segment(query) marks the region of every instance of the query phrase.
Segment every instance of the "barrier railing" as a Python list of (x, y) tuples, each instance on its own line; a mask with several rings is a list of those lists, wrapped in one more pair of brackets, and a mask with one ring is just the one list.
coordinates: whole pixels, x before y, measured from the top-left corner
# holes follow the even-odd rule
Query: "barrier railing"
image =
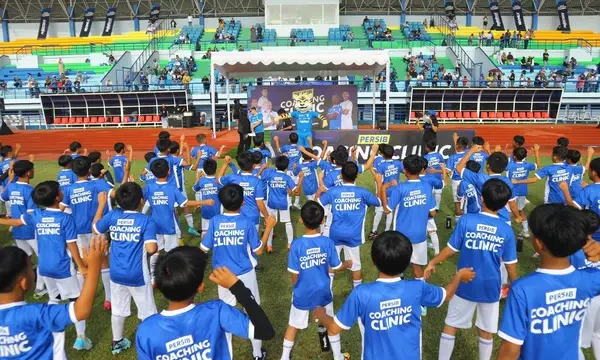
[[(431, 45), (431, 42), (425, 41), (409, 41), (399, 34), (398, 37), (390, 41), (385, 41), (362, 39), (355, 39), (352, 41), (335, 41), (327, 39), (316, 39), (311, 42), (296, 42), (293, 46), (289, 39), (280, 39), (270, 42), (255, 42), (248, 40), (222, 41), (199, 41), (201, 51), (217, 48), (219, 50), (235, 50), (241, 47), (245, 50), (249, 50), (260, 49), (264, 47), (287, 47), (292, 46), (296, 47), (319, 46), (339, 46), (343, 49), (392, 49), (416, 47)], [(195, 48), (195, 43), (190, 45)]]

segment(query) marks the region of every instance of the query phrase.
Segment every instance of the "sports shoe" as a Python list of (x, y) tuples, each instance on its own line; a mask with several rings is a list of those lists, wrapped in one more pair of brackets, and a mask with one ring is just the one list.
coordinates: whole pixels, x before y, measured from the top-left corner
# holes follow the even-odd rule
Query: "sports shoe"
[(427, 314), (427, 307), (423, 307), (422, 305), (421, 310), (422, 308), (422, 312), (421, 316), (426, 316)]
[(348, 353), (342, 353), (342, 355), (344, 358), (344, 360), (350, 360), (350, 354)]
[(432, 244), (434, 243), (427, 243), (427, 247), (430, 249), (435, 249), (434, 245)]
[(33, 298), (35, 300), (39, 300), (41, 299), (48, 293), (46, 289), (44, 289), (40, 291), (34, 293)]
[(93, 345), (90, 339), (86, 338), (80, 338), (78, 337), (75, 341), (72, 347), (76, 350), (81, 351), (83, 350), (88, 351), (92, 349)]
[(272, 253), (273, 251), (273, 247), (271, 246), (267, 246), (267, 251), (268, 253)]
[(292, 208), (296, 210), (300, 210), (301, 206), (300, 208), (300, 204), (294, 204), (293, 203)]
[(524, 238), (529, 238), (530, 236), (530, 235), (529, 231), (523, 231), (519, 234)]
[(193, 227), (188, 227), (188, 234), (194, 236), (201, 236), (201, 234)]
[(378, 235), (378, 233), (374, 231), (372, 232), (371, 232), (369, 236), (369, 240), (374, 240)]
[(130, 348), (131, 347), (131, 343), (128, 339), (124, 338), (117, 342), (113, 341), (112, 344), (112, 348), (111, 350), (113, 355), (115, 355)]
[(104, 305), (103, 304), (105, 310), (111, 311), (110, 310), (112, 309), (111, 302), (107, 300), (105, 300)]
[(267, 358), (267, 352), (265, 348), (261, 348), (262, 355), (259, 357), (260, 356), (256, 356), (255, 355), (254, 360), (266, 360)]

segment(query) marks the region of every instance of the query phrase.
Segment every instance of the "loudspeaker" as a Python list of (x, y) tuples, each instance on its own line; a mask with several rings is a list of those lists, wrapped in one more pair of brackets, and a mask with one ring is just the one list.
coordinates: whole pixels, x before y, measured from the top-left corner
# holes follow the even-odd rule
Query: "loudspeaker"
[(386, 124), (387, 120), (385, 115), (377, 115), (377, 125), (379, 130), (386, 130)]
[[(218, 92), (215, 91), (214, 96), (214, 103), (218, 103), (219, 101), (218, 96)], [(211, 94), (211, 99), (212, 97), (212, 92)], [(212, 102), (212, 99), (211, 100)]]
[(380, 101), (385, 102), (386, 98), (386, 90), (381, 90), (380, 93)]

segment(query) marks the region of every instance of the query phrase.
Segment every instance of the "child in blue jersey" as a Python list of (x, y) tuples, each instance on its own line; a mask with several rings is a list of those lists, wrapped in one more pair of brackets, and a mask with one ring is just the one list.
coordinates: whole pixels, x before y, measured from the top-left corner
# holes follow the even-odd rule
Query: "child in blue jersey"
[(113, 338), (111, 350), (114, 355), (131, 348), (131, 342), (123, 336), (124, 325), (127, 317), (131, 315), (130, 307), (132, 297), (136, 305), (138, 312), (138, 317), (141, 321), (157, 312), (153, 293), (147, 256), (155, 254), (158, 250), (155, 222), (148, 216), (137, 211), (142, 204), (143, 196), (142, 189), (137, 183), (129, 182), (119, 187), (116, 193), (116, 198), (119, 208), (111, 211), (93, 225), (95, 233), (110, 233), (111, 246), (110, 253), (110, 272), (111, 282), (112, 314), (111, 319)]
[(109, 173), (103, 168), (105, 167), (101, 164), (97, 163), (91, 165), (90, 172), (91, 178), (90, 180), (97, 188), (99, 192), (104, 192), (107, 199), (103, 213), (104, 215), (113, 208), (111, 199), (114, 198), (114, 185), (105, 179), (104, 176)]
[(561, 146), (565, 148), (568, 148), (570, 143), (569, 139), (565, 137), (559, 137), (556, 142), (556, 146)]
[(509, 144), (505, 145), (505, 152), (509, 158), (509, 162), (511, 162), (515, 159), (512, 158), (512, 151), (517, 148), (519, 147), (523, 147), (524, 143), (525, 143), (525, 139), (523, 136), (519, 135), (515, 135), (513, 138), (512, 146), (512, 150), (509, 151)]
[[(151, 171), (145, 171), (145, 168), (140, 175), (139, 178), (143, 183), (151, 183), (156, 182), (156, 178), (155, 177), (152, 173)], [(144, 156), (146, 163), (148, 163), (154, 158), (157, 156), (156, 153), (152, 152), (147, 152)], [(150, 205), (148, 201), (146, 201), (143, 207), (141, 212), (146, 215), (150, 208)]]
[[(293, 294), (288, 326), (284, 336), (282, 360), (289, 360), (291, 352), (298, 329), (307, 329), (309, 321), (309, 312), (318, 307), (325, 307), (328, 316), (334, 317), (332, 292), (330, 286), (329, 269), (339, 271), (352, 267), (351, 259), (342, 263), (337, 254), (334, 243), (330, 238), (322, 236), (319, 229), (324, 220), (324, 207), (313, 201), (309, 201), (301, 208), (301, 222), (305, 228), (305, 234), (293, 241), (288, 257), (288, 271), (292, 274)], [(329, 339), (334, 359), (341, 357), (341, 347), (339, 335), (333, 335)]]
[(192, 169), (201, 172), (203, 169), (204, 160), (211, 159), (216, 160), (223, 153), (225, 149), (225, 145), (222, 145), (218, 152), (214, 147), (213, 147), (206, 144), (206, 134), (200, 134), (196, 135), (197, 146), (193, 147), (190, 154), (192, 159), (195, 159), (195, 163)]
[(57, 175), (57, 181), (60, 185), (62, 189), (63, 188), (76, 182), (77, 181), (77, 177), (74, 173), (71, 168), (73, 158), (69, 155), (61, 155), (58, 160), (58, 165), (62, 168)]
[(268, 142), (264, 142), (261, 140), (256, 138), (255, 137), (254, 142), (255, 147), (251, 149), (247, 150), (252, 153), (259, 152), (263, 155), (262, 159), (261, 164), (265, 164), (268, 163), (268, 160), (273, 158), (274, 156), (274, 152), (272, 148)]
[(212, 300), (194, 305), (196, 294), (204, 292), (204, 274), (207, 262), (207, 256), (197, 247), (183, 246), (161, 255), (156, 266), (156, 287), (168, 301), (167, 309), (146, 319), (138, 326), (136, 337), (137, 358), (141, 360), (170, 359), (178, 358), (228, 360), (233, 359), (233, 354), (227, 342), (227, 334), (233, 334), (239, 337), (260, 340), (268, 340), (274, 337), (274, 330), (267, 316), (257, 303), (251, 293), (237, 277), (224, 267), (216, 268), (209, 278), (214, 283), (232, 293), (236, 300), (243, 306), (245, 313), (219, 300)]
[[(569, 205), (572, 205), (580, 209), (588, 209), (594, 212), (600, 216), (600, 158), (595, 158), (590, 163), (588, 170), (588, 176), (592, 183), (593, 184), (588, 185), (572, 199), (566, 188), (564, 189)], [(593, 240), (600, 242), (600, 230), (591, 235)]]
[[(460, 201), (462, 205), (462, 213), (479, 213), (481, 210), (481, 205), (479, 195), (476, 188), (474, 184), (467, 179), (463, 179), (460, 183), (458, 189), (457, 194)], [(479, 173), (481, 167), (479, 163), (469, 160), (466, 165), (466, 169), (467, 169), (475, 173)]]
[[(446, 174), (446, 167), (444, 157), (440, 153), (436, 152), (437, 143), (432, 140), (425, 143), (425, 155), (422, 156), (428, 161), (427, 173), (445, 182), (444, 177)], [(434, 189), (434, 197), (437, 209), (440, 209), (441, 199), (443, 189)]]
[[(175, 141), (171, 141), (169, 148), (170, 154), (173, 157), (177, 160), (174, 169), (177, 179), (177, 186), (182, 195), (187, 198), (187, 192), (185, 178), (185, 170), (190, 170), (190, 165), (184, 165), (184, 163), (190, 164), (191, 161), (189, 149), (186, 142), (182, 140), (181, 146)], [(183, 208), (184, 218), (188, 226), (188, 234), (194, 236), (200, 236), (202, 235), (195, 229), (192, 212), (189, 207)], [(179, 159), (183, 159), (185, 161), (180, 161)], [(183, 135), (181, 139), (184, 139)], [(179, 234), (180, 238), (181, 234)]]
[[(173, 184), (177, 187), (179, 187), (179, 178), (176, 170), (180, 167), (185, 167), (191, 165), (186, 160), (178, 157), (171, 156), (170, 150), (171, 140), (163, 138), (160, 138), (157, 142), (157, 148), (159, 152), (156, 157), (150, 159), (148, 163), (146, 168), (142, 172), (142, 176), (151, 171), (151, 166), (153, 162), (159, 159), (163, 159), (167, 161), (170, 172), (167, 181)], [(182, 135), (183, 141), (186, 138)]]
[(168, 140), (170, 143), (170, 134), (168, 131), (162, 130), (164, 131), (160, 131), (157, 137), (157, 144), (154, 148), (153, 151), (157, 156), (160, 155), (161, 152), (158, 147), (158, 141), (160, 141), (162, 139)]
[(336, 246), (338, 257), (343, 249), (344, 255), (344, 259), (353, 261), (350, 269), (352, 272), (353, 286), (356, 287), (362, 283), (362, 277), (360, 253), (360, 247), (365, 241), (365, 229), (366, 213), (369, 206), (373, 207), (381, 206), (381, 200), (367, 189), (354, 185), (359, 173), (359, 166), (352, 162), (349, 162), (342, 167), (341, 174), (343, 183), (339, 186), (335, 186), (322, 194), (317, 199), (321, 206), (331, 205), (332, 219), (330, 235)]
[(201, 213), (201, 226), (202, 236), (206, 235), (210, 219), (221, 213), (221, 204), (218, 197), (219, 190), (223, 187), (217, 182), (216, 178), (217, 162), (211, 158), (204, 160), (202, 173), (205, 174), (199, 178), (196, 184), (192, 188), (195, 193), (195, 200), (200, 201), (207, 199), (212, 199), (214, 203), (209, 206), (203, 206)]
[(419, 179), (423, 168), (423, 159), (417, 155), (410, 155), (403, 160), (404, 170), (407, 182), (395, 185), (393, 182), (382, 185), (380, 193), (385, 213), (393, 213), (393, 221), (392, 230), (401, 231), (411, 242), (413, 246), (411, 261), (415, 277), (420, 280), (423, 278), (423, 268), (427, 263), (427, 226), (429, 217), (435, 216), (436, 211), (432, 185)]
[(104, 239), (94, 238), (90, 244), (90, 249), (86, 251), (86, 262), (88, 266), (87, 278), (80, 295), (77, 299), (66, 304), (27, 304), (24, 299), (33, 285), (35, 276), (31, 260), (24, 251), (16, 247), (6, 247), (0, 248), (0, 330), (0, 343), (0, 357), (4, 359), (66, 359), (64, 348), (64, 330), (73, 323), (83, 322), (90, 317), (99, 280), (100, 269), (108, 251), (108, 245)]
[(502, 281), (500, 267), (505, 266), (512, 283), (517, 278), (516, 265), (517, 261), (516, 242), (513, 229), (498, 216), (498, 211), (505, 207), (512, 194), (508, 185), (500, 179), (489, 179), (483, 186), (482, 195), (483, 199), (482, 212), (478, 214), (466, 214), (461, 217), (445, 248), (442, 252), (430, 261), (425, 271), (425, 277), (429, 278), (437, 265), (460, 252), (457, 268), (472, 268), (477, 275), (473, 282), (459, 286), (455, 297), (450, 301), (443, 331), (440, 342), (439, 360), (450, 360), (453, 351), (457, 329), (468, 329), (472, 327), (472, 320), (475, 310), (477, 310), (476, 326), (479, 334), (479, 359), (488, 360), (492, 357), (493, 345), (492, 335), (498, 330), (499, 304)]
[(455, 206), (455, 219), (457, 222), (462, 214), (461, 205), (458, 196), (457, 191), (460, 183), (462, 179), (460, 173), (456, 170), (456, 166), (462, 159), (466, 155), (468, 144), (468, 139), (465, 137), (460, 137), (455, 133), (453, 137), (455, 145), (455, 153), (449, 156), (446, 162), (446, 167), (447, 171), (451, 172), (452, 188), (453, 199)]
[[(413, 247), (409, 239), (401, 233), (394, 231), (386, 231), (378, 236), (373, 242), (371, 250), (371, 258), (379, 273), (377, 281), (354, 288), (334, 318), (328, 317), (323, 307), (315, 309), (314, 314), (327, 329), (330, 336), (339, 334), (343, 330), (349, 330), (358, 319), (365, 325), (363, 359), (368, 360), (393, 359), (416, 360), (422, 359), (421, 332), (421, 307), (438, 307), (452, 298), (461, 281), (466, 282), (471, 281), (475, 275), (472, 269), (466, 268), (460, 269), (450, 284), (443, 288), (431, 285), (421, 281), (401, 279), (401, 275), (411, 262)], [(342, 356), (333, 360), (345, 360)]]
[[(109, 160), (108, 165), (113, 168), (115, 176), (115, 181), (118, 183), (122, 183), (124, 178), (125, 172), (125, 166), (128, 162), (132, 162), (133, 154), (133, 149), (131, 145), (126, 147), (124, 143), (120, 142), (114, 144), (114, 148), (116, 155)], [(126, 149), (128, 153), (128, 157), (125, 154)]]
[[(527, 154), (527, 150), (522, 147), (516, 147), (513, 151), (512, 156), (508, 159), (512, 159), (507, 166), (507, 177), (512, 180), (523, 180), (529, 178), (529, 172), (536, 170), (540, 166), (539, 145), (535, 144), (532, 149), (535, 155), (535, 163), (530, 163), (525, 161)], [(514, 188), (518, 210), (521, 217), (523, 218), (522, 225), (523, 226), (521, 236), (525, 237), (529, 237), (529, 228), (524, 209), (527, 204), (528, 186), (527, 184), (515, 184)]]
[[(335, 152), (334, 161), (335, 167), (328, 172), (323, 181), (323, 189), (328, 190), (335, 186), (339, 186), (343, 184), (343, 180), (341, 174), (342, 168), (346, 163), (355, 162), (349, 155), (346, 149), (341, 145)], [(364, 165), (357, 164), (358, 174), (361, 174), (366, 171), (370, 170), (373, 166), (375, 158), (378, 153), (379, 144), (372, 145), (370, 155), (367, 161)]]
[[(216, 215), (210, 220), (207, 232), (199, 247), (206, 252), (213, 250), (213, 268), (225, 267), (231, 270), (252, 293), (258, 304), (260, 304), (260, 296), (255, 269), (257, 263), (254, 256), (262, 254), (266, 240), (269, 236), (276, 222), (271, 216), (266, 219), (266, 228), (262, 239), (260, 239), (253, 221), (239, 212), (244, 200), (244, 189), (238, 184), (227, 184), (219, 192), (219, 199), (225, 211), (222, 215)], [(219, 286), (218, 291), (219, 299), (232, 306), (236, 306), (236, 298), (233, 293), (226, 288)], [(252, 340), (253, 356), (259, 359), (266, 359), (266, 352), (262, 347), (262, 340)], [(231, 338), (228, 334), (228, 342), (231, 350)]]
[[(8, 145), (0, 146), (0, 157), (3, 159), (0, 163), (0, 168), (1, 174), (5, 175), (0, 183), (0, 193), (7, 186), (10, 181), (8, 174), (9, 169), (12, 162), (14, 162), (17, 158), (21, 148), (21, 144), (16, 144), (14, 151), (12, 146)], [(6, 216), (11, 217), (11, 211), (10, 207), (0, 203), (0, 209), (2, 209), (2, 205), (4, 205), (5, 211)], [(4, 214), (4, 212), (1, 213)]]
[(84, 149), (81, 143), (77, 141), (76, 141), (69, 143), (69, 148), (64, 151), (64, 153), (70, 155), (73, 160), (78, 157), (81, 156), (87, 156), (87, 149)]
[[(382, 184), (386, 184), (395, 181), (396, 185), (400, 180), (400, 175), (405, 171), (401, 160), (393, 159), (394, 155), (394, 150), (393, 146), (385, 144), (379, 150), (382, 155), (382, 160), (373, 168), (376, 174), (380, 174)], [(375, 209), (372, 232), (371, 231), (370, 238), (372, 239), (377, 236), (377, 232), (381, 219), (385, 210), (380, 206)], [(393, 222), (393, 214), (386, 214), (385, 231), (390, 230)]]
[(588, 253), (589, 247), (598, 247), (597, 243), (588, 239), (589, 234), (597, 230), (591, 227), (598, 224), (598, 220), (591, 224), (587, 215), (576, 209), (560, 204), (547, 204), (536, 207), (528, 217), (532, 234), (531, 241), (534, 248), (540, 255), (540, 267), (534, 272), (525, 276), (513, 283), (507, 300), (498, 335), (503, 339), (498, 355), (499, 359), (578, 359), (582, 323), (592, 298), (600, 294), (600, 272), (593, 268), (577, 270), (571, 265), (569, 257), (582, 248)]
[[(295, 183), (299, 183), (297, 176), (293, 170), (300, 165), (302, 158), (302, 154), (299, 148), (298, 142), (299, 138), (297, 133), (293, 132), (288, 137), (290, 143), (280, 147), (279, 140), (278, 136), (274, 136), (275, 149), (281, 154), (286, 156), (289, 160), (289, 165), (287, 171), (288, 175), (292, 176)], [(300, 209), (300, 194), (294, 197), (292, 206), (297, 209)]]
[(571, 174), (571, 178), (569, 182), (569, 190), (572, 197), (576, 197), (582, 190), (584, 185), (584, 181), (583, 181), (585, 172), (589, 167), (594, 151), (593, 147), (588, 147), (587, 162), (584, 166), (580, 164), (581, 157), (581, 153), (577, 150), (573, 149), (569, 149), (567, 153), (567, 163), (570, 167)]
[[(314, 201), (315, 195), (319, 187), (319, 183), (317, 173), (318, 162), (313, 159), (307, 155), (303, 153), (302, 156), (302, 162), (296, 165), (293, 169), (293, 173), (295, 177), (298, 177), (301, 172), (304, 174), (303, 179), (301, 183), (301, 188), (305, 196), (308, 201)], [(313, 156), (315, 151), (313, 150)]]
[[(442, 173), (443, 175), (442, 179), (428, 173), (428, 168), (429, 162), (426, 158), (422, 157), (423, 168), (422, 172), (419, 176), (420, 180), (430, 184), (432, 188), (434, 199), (435, 197), (435, 192), (443, 189), (445, 183), (446, 177), (445, 171)], [(434, 217), (429, 217), (427, 225), (427, 230), (428, 236), (432, 243), (427, 246), (433, 249), (436, 256), (440, 251), (439, 242), (439, 238), (437, 232), (437, 227)], [(439, 210), (436, 202), (436, 215)]]
[(264, 126), (263, 113), (257, 111), (256, 107), (252, 106), (250, 109), (250, 117), (249, 115), (250, 127), (253, 135), (254, 145), (256, 147), (260, 147), (256, 144), (262, 144), (264, 140)]
[(488, 157), (489, 157), (489, 152), (485, 152), (490, 149), (486, 146), (483, 146), (486, 144), (484, 139), (482, 137), (478, 136), (474, 136), (472, 139), (472, 145), (477, 145), (481, 147), (482, 149), (481, 151), (475, 152), (470, 155), (469, 160), (471, 160), (475, 161), (480, 164), (481, 168), (480, 169), (482, 170), (479, 171), (483, 171), (486, 162)]

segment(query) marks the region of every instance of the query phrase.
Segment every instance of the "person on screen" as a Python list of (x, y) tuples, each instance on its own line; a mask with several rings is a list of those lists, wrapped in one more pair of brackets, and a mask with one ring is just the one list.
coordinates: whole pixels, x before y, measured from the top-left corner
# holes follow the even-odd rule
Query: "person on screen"
[(340, 102), (339, 95), (335, 94), (332, 98), (332, 107), (328, 111), (326, 118), (330, 121), (329, 126), (329, 130), (337, 130), (341, 129), (341, 122), (343, 110)]
[(342, 108), (341, 123), (341, 129), (354, 129), (353, 119), (352, 121), (353, 104), (351, 100), (350, 101), (350, 96), (348, 91), (344, 91), (342, 94), (343, 102), (340, 104)]
[(268, 99), (268, 90), (267, 88), (263, 88), (261, 91), (261, 96), (258, 100), (257, 104), (259, 109), (263, 109), (266, 103), (270, 103)]
[(268, 101), (264, 103), (264, 107), (259, 108), (261, 113), (262, 113), (263, 123), (264, 121), (265, 130), (275, 130), (277, 126), (277, 121), (276, 123), (275, 119), (278, 115), (278, 113), (272, 110), (272, 102)]

